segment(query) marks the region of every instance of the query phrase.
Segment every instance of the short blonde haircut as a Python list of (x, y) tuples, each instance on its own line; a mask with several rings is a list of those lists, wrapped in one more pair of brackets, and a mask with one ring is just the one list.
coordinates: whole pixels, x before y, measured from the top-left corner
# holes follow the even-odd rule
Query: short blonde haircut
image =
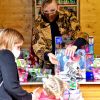
[(11, 28), (6, 28), (8, 29), (2, 29), (4, 30), (0, 31), (0, 49), (5, 49), (12, 50), (12, 48), (15, 44), (22, 43), (24, 40), (24, 38), (21, 33), (16, 30)]

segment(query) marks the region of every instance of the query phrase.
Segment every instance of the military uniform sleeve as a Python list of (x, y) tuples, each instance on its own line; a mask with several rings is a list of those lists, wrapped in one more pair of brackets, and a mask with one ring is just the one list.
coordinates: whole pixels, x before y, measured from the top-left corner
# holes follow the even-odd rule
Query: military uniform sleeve
[(47, 53), (50, 52), (50, 48), (51, 48), (49, 44), (48, 46), (49, 43), (42, 32), (36, 28), (33, 28), (32, 41), (32, 47), (36, 56), (41, 60), (44, 60), (46, 58), (44, 56), (46, 55), (47, 57)]

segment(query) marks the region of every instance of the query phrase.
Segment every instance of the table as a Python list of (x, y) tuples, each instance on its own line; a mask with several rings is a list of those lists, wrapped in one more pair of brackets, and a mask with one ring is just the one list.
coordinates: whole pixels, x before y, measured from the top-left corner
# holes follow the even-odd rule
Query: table
[[(100, 100), (100, 80), (90, 82), (86, 82), (86, 80), (81, 81), (79, 83), (80, 89), (82, 92), (84, 99), (85, 100)], [(21, 83), (22, 87), (23, 88), (29, 92), (30, 92), (39, 87), (40, 87), (39, 92), (41, 92), (43, 86), (42, 82), (27, 82), (29, 83), (25, 82), (27, 83)]]

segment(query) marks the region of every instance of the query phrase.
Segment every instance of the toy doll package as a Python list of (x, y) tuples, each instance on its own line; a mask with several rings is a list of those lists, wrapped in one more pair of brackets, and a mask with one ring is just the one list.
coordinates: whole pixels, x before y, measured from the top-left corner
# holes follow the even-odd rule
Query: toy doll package
[[(65, 78), (66, 76), (67, 81), (72, 80), (81, 79), (86, 78), (86, 74), (85, 76), (86, 70), (86, 54), (84, 49), (78, 49), (75, 53), (74, 57), (72, 58), (68, 56), (65, 55), (65, 49), (64, 45), (66, 45), (61, 41), (63, 41), (62, 38), (58, 37), (56, 38), (55, 49), (55, 54), (59, 63), (58, 65), (55, 65), (55, 74), (59, 74), (62, 78)], [(62, 45), (63, 43), (63, 47)]]
[(55, 54), (59, 62), (59, 64), (55, 66), (55, 73), (58, 74), (66, 74), (67, 77), (70, 78), (69, 80), (73, 78), (75, 79), (80, 78), (85, 78), (86, 64), (85, 51), (81, 49), (76, 52), (74, 58), (71, 58), (67, 56), (66, 57), (64, 51), (65, 53), (65, 49), (58, 49), (60, 50), (56, 50)]

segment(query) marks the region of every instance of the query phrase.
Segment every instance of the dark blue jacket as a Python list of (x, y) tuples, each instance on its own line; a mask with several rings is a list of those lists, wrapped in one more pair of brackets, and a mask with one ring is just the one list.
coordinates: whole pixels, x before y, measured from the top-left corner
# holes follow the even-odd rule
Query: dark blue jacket
[(3, 80), (3, 83), (0, 88), (0, 100), (32, 100), (32, 95), (21, 88), (19, 81), (19, 79), (17, 67), (16, 65), (14, 56), (12, 52), (8, 50), (1, 50), (0, 53), (0, 84)]

